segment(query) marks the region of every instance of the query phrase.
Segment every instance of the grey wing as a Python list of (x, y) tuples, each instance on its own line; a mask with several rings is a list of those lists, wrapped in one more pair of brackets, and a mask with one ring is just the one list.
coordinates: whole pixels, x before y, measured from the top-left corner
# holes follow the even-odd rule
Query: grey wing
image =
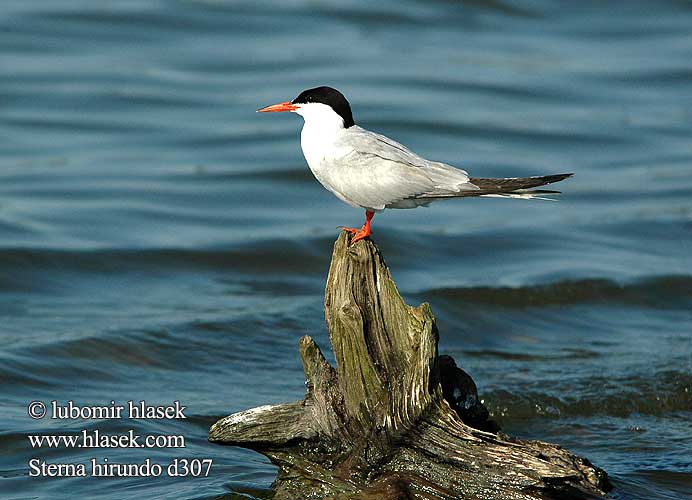
[(381, 135), (353, 125), (337, 142), (336, 146), (347, 153), (339, 159), (338, 165), (331, 165), (330, 184), (334, 191), (349, 203), (366, 208), (380, 210), (386, 207), (399, 208), (411, 208), (430, 202), (421, 200), (427, 195), (459, 192), (463, 190), (477, 190), (478, 188), (469, 182), (469, 175), (464, 171), (445, 164), (426, 160), (399, 143)]

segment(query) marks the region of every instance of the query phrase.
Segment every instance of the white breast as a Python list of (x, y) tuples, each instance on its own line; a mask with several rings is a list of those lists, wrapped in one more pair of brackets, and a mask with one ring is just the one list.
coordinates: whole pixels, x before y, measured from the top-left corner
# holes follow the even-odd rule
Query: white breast
[(300, 109), (295, 112), (304, 116), (305, 122), (301, 132), (301, 147), (307, 163), (313, 174), (323, 186), (344, 201), (354, 206), (351, 202), (334, 190), (330, 177), (339, 174), (335, 170), (338, 164), (338, 160), (350, 151), (336, 145), (338, 135), (344, 130), (343, 119), (327, 105), (316, 103), (302, 104)]
[(335, 131), (316, 126), (310, 125), (306, 122), (301, 132), (301, 145), (304, 156), (309, 166), (315, 175), (324, 168), (325, 161), (334, 157), (334, 141)]

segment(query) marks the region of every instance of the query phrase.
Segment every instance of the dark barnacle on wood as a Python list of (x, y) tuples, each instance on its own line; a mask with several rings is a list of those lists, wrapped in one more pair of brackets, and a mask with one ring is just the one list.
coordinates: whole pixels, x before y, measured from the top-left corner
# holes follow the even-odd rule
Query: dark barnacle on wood
[(302, 401), (257, 407), (218, 420), (209, 430), (209, 441), (253, 449), (267, 456), (280, 470), (273, 486), (275, 499), (478, 499), (603, 499), (610, 486), (605, 472), (556, 445), (510, 437), (500, 432), (479, 399), (474, 381), (448, 356), (438, 356), (438, 335), (433, 314), (427, 303), (414, 308), (405, 304), (376, 245), (368, 239), (349, 247), (349, 235), (343, 232), (335, 244), (325, 294), (325, 313), (336, 366), (330, 366), (311, 337), (302, 337), (299, 344), (306, 380), (306, 395)]

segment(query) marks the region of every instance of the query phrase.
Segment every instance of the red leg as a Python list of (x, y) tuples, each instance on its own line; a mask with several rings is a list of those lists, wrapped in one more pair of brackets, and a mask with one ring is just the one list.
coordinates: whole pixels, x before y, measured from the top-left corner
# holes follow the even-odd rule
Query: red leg
[[(356, 234), (365, 229), (366, 225), (364, 223), (362, 227), (361, 225), (361, 228), (353, 228), (342, 226), (338, 226), (341, 230), (349, 232), (355, 235)], [(367, 214), (370, 213), (366, 211), (366, 220), (368, 216)], [(369, 217), (372, 218), (372, 216)]]
[(371, 232), (371, 220), (374, 216), (374, 212), (366, 211), (366, 221), (360, 230), (354, 233), (354, 237), (352, 238), (351, 245), (355, 243), (360, 240), (370, 236)]

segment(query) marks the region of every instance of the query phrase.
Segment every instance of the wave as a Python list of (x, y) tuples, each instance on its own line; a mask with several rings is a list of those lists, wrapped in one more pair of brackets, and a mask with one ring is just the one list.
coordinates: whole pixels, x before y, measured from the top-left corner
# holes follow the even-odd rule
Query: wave
[(332, 243), (331, 238), (312, 238), (302, 240), (274, 239), (240, 245), (227, 249), (126, 249), (70, 250), (36, 249), (26, 248), (0, 249), (0, 290), (9, 290), (21, 285), (28, 273), (61, 272), (104, 273), (119, 273), (131, 271), (150, 271), (173, 270), (179, 271), (220, 270), (233, 270), (242, 273), (270, 274), (282, 271), (294, 273), (303, 273), (326, 269), (331, 253), (324, 248), (331, 249)]
[(635, 305), (641, 307), (654, 307), (658, 308), (692, 303), (692, 275), (669, 275), (649, 277), (633, 283), (623, 284), (607, 279), (597, 279), (566, 280), (553, 283), (521, 287), (488, 287), (448, 288), (430, 289), (421, 293), (420, 296), (508, 308), (523, 308), (570, 305), (592, 303), (601, 303)]
[(596, 376), (570, 382), (576, 386), (562, 392), (560, 383), (556, 381), (556, 387), (546, 387), (545, 381), (542, 382), (543, 390), (490, 390), (481, 394), (484, 403), (493, 416), (503, 418), (520, 419), (540, 417), (552, 418), (605, 415), (624, 418), (634, 414), (657, 416), (669, 416), (676, 412), (685, 412), (689, 415), (692, 410), (692, 373), (676, 370), (666, 370), (653, 373), (648, 376), (629, 375), (624, 377), (614, 378)]

